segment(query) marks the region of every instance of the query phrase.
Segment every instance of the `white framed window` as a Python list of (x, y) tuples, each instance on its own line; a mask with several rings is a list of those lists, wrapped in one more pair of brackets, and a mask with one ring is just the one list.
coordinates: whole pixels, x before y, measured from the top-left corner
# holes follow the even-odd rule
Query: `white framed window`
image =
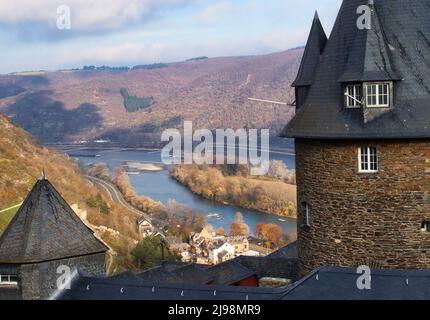
[(378, 167), (378, 156), (376, 147), (360, 147), (359, 150), (358, 154), (359, 162), (359, 172), (366, 173), (374, 173), (378, 172), (379, 168)]
[(358, 108), (362, 106), (362, 85), (360, 84), (352, 84), (350, 85), (346, 85), (345, 88), (345, 104), (347, 108)]
[(16, 275), (0, 275), (0, 285), (12, 285), (17, 286), (18, 284), (18, 276)]
[(366, 99), (366, 103), (367, 107), (388, 107), (391, 105), (392, 87), (392, 83), (388, 82), (384, 82), (382, 83), (366, 83), (365, 85)]
[(423, 221), (422, 225), (421, 226), (421, 231), (424, 232), (425, 232), (429, 233), (430, 231), (430, 221)]

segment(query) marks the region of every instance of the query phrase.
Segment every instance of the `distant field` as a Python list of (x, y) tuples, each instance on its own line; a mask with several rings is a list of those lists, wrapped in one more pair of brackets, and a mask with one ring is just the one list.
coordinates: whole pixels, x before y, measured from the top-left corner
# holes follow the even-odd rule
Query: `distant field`
[(1, 213), (0, 214), (0, 236), (6, 228), (17, 212), (19, 208), (20, 207), (17, 207)]
[(13, 75), (20, 76), (26, 76), (43, 75), (47, 73), (44, 71), (28, 71), (26, 72), (19, 72), (13, 73)]

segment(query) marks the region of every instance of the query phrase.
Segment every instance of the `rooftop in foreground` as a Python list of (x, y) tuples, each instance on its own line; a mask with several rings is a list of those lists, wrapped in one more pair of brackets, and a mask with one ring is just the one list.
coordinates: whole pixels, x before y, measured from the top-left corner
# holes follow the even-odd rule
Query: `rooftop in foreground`
[(148, 282), (131, 278), (91, 278), (78, 273), (72, 281), (71, 289), (62, 291), (56, 298), (62, 300), (177, 300), (277, 300), (426, 300), (430, 299), (430, 270), (371, 270), (371, 290), (360, 290), (357, 286), (357, 280), (361, 274), (357, 274), (356, 269), (335, 267), (323, 267), (301, 280), (285, 288), (257, 288), (226, 286), (186, 284), (165, 284), (158, 282)]
[(94, 236), (94, 232), (84, 224), (48, 180), (42, 178), (35, 185), (13, 219), (0, 238), (0, 264), (29, 264), (75, 257), (107, 252), (108, 248)]

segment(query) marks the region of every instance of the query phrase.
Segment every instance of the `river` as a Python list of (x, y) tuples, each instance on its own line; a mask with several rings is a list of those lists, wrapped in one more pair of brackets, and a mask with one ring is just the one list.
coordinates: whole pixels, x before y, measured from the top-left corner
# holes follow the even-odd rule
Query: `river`
[[(256, 224), (261, 223), (275, 223), (282, 227), (285, 233), (289, 233), (295, 231), (296, 227), (296, 220), (288, 218), (280, 220), (280, 217), (255, 211), (244, 209), (229, 205), (223, 205), (215, 202), (209, 201), (195, 195), (182, 185), (175, 180), (171, 178), (167, 170), (152, 172), (143, 172), (138, 175), (130, 175), (130, 181), (137, 194), (145, 196), (157, 201), (167, 204), (170, 199), (174, 199), (178, 202), (193, 208), (206, 215), (213, 214), (221, 214), (223, 219), (213, 219), (209, 218), (208, 222), (216, 228), (223, 227), (227, 231), (237, 212), (242, 212), (245, 222), (249, 225), (251, 233)], [(78, 157), (78, 160), (86, 164), (95, 163), (106, 163), (111, 170), (122, 166), (127, 162), (160, 163), (161, 155), (160, 151), (138, 151), (98, 150), (73, 150), (68, 153), (75, 153), (79, 152), (79, 155), (92, 154), (101, 155), (97, 158), (85, 157)], [(271, 147), (270, 160), (282, 160), (291, 169), (295, 169), (295, 160), (294, 156), (291, 152), (291, 142), (279, 140), (273, 148)]]

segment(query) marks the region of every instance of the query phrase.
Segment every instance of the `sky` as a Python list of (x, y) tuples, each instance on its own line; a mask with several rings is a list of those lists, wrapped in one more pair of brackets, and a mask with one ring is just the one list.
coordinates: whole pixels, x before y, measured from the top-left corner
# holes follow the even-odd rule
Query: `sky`
[[(162, 62), (173, 62), (201, 56), (213, 57), (263, 54), (281, 51), (304, 45), (307, 39), (314, 13), (317, 10), (326, 31), (329, 35), (342, 0), (336, 0), (79, 0), (0, 0), (0, 73), (36, 70), (54, 70), (80, 67), (87, 65), (129, 66)], [(70, 12), (70, 29), (67, 25), (67, 8)]]

